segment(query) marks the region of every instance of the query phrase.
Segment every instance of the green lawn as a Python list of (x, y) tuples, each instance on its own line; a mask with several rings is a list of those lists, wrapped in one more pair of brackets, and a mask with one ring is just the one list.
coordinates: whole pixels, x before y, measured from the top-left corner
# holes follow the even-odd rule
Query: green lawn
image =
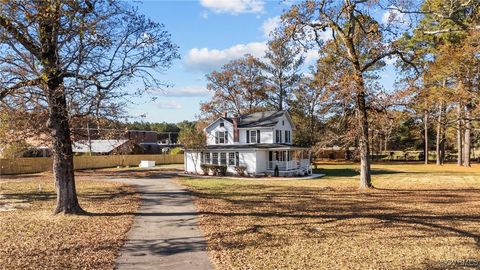
[(208, 239), (211, 258), (218, 269), (393, 269), (460, 268), (462, 263), (480, 266), (480, 167), (459, 168), (455, 165), (447, 165), (440, 167), (433, 165), (373, 165), (373, 184), (377, 189), (359, 193), (357, 164), (325, 164), (320, 166), (318, 172), (327, 174), (322, 179), (289, 181), (205, 179), (184, 179), (180, 181), (194, 192), (201, 217), (201, 227)]

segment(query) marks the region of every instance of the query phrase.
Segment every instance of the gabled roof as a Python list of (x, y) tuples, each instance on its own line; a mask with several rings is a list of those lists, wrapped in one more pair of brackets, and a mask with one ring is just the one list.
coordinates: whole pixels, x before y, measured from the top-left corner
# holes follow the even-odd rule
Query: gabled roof
[[(295, 129), (294, 124), (287, 111), (283, 110), (284, 111), (270, 111), (258, 112), (249, 114), (241, 115), (239, 120), (238, 127), (241, 128), (269, 127), (274, 127), (281, 119), (285, 114), (293, 129)], [(229, 121), (229, 123), (233, 123), (233, 117), (220, 117), (215, 120), (208, 125), (205, 130), (219, 120)]]
[(239, 128), (260, 127), (272, 127), (276, 125), (280, 119), (286, 112), (287, 111), (266, 111), (264, 112), (258, 112), (245, 115), (241, 115), (239, 123), (238, 126)]
[[(126, 143), (129, 140), (91, 140), (91, 152), (94, 153), (109, 153), (118, 147)], [(73, 143), (72, 148), (73, 148), (73, 152), (78, 153), (88, 153), (89, 151), (89, 141), (87, 140), (81, 140), (83, 141), (78, 141)]]

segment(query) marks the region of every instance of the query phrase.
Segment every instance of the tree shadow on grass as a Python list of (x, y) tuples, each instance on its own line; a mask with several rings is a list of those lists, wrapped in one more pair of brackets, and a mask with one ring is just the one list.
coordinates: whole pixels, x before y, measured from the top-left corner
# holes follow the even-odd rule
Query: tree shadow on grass
[[(351, 177), (358, 176), (360, 173), (358, 169), (348, 168), (322, 168), (320, 169), (314, 169), (313, 172), (316, 173), (325, 174), (327, 178), (328, 177)], [(389, 170), (381, 169), (372, 169), (371, 172), (372, 175), (381, 175), (398, 174), (405, 173), (407, 172)]]
[[(230, 189), (226, 187), (223, 193), (210, 194), (208, 190), (198, 191), (193, 195), (215, 204), (218, 211), (201, 212), (200, 214), (215, 217), (224, 217), (233, 222), (237, 218), (243, 221), (245, 217), (260, 218), (262, 224), (255, 224), (255, 231), (260, 232), (266, 228), (291, 226), (293, 222), (297, 225), (318, 225), (329, 223), (339, 227), (339, 233), (345, 230), (345, 221), (353, 229), (365, 232), (373, 230), (372, 225), (364, 225), (357, 221), (372, 220), (372, 224), (381, 228), (394, 231), (401, 227), (408, 227), (412, 231), (421, 229), (433, 237), (447, 237), (456, 235), (474, 240), (476, 247), (480, 249), (480, 231), (475, 229), (480, 222), (480, 212), (468, 211), (468, 207), (474, 207), (476, 201), (480, 199), (480, 189), (428, 189), (424, 190), (378, 189), (371, 192), (363, 193), (353, 190), (341, 190), (307, 187), (273, 187), (265, 187), (264, 192), (256, 192), (256, 187)], [(289, 221), (281, 224), (274, 221), (279, 219)], [(242, 231), (232, 232), (242, 234)]]

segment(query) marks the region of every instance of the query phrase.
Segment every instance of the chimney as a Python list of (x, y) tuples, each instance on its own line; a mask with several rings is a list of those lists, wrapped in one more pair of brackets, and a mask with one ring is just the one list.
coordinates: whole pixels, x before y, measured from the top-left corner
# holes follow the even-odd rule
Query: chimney
[(227, 118), (227, 112), (223, 112), (222, 116), (223, 118)]
[(233, 118), (232, 116), (233, 128), (233, 136), (234, 138), (233, 137), (234, 142), (239, 142), (239, 132), (238, 125), (240, 118), (238, 116), (234, 116)]

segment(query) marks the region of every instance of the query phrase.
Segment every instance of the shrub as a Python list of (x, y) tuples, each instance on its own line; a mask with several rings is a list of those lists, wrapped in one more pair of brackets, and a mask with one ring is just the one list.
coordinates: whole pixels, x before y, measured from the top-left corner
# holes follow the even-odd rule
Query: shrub
[(246, 166), (244, 166), (238, 165), (240, 166), (235, 166), (235, 170), (238, 175), (241, 176), (245, 176), (246, 174), (246, 168), (247, 170)]
[(227, 166), (225, 165), (220, 165), (219, 168), (219, 175), (224, 176), (226, 175), (227, 171)]
[(185, 153), (184, 152), (184, 150), (183, 149), (179, 147), (174, 147), (176, 148), (171, 149), (169, 153), (172, 155), (181, 154)]
[(203, 175), (207, 175), (209, 174), (210, 166), (211, 165), (205, 164), (201, 164), (200, 167), (203, 172)]
[(211, 165), (210, 168), (212, 172), (213, 175), (218, 176), (220, 172), (220, 166), (218, 165)]

